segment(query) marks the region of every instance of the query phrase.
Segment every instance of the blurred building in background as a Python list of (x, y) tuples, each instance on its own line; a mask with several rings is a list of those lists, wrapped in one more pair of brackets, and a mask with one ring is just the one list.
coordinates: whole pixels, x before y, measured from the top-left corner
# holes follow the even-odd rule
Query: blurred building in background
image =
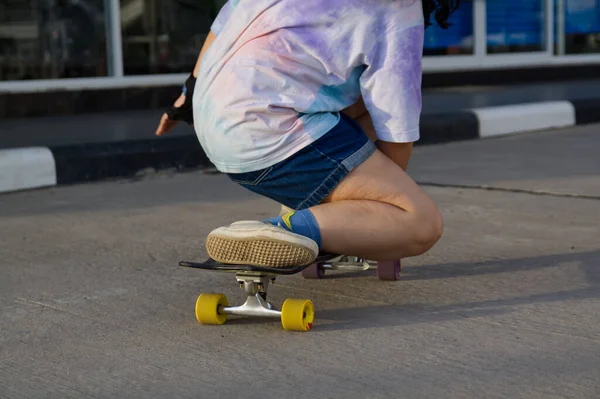
[[(79, 90), (147, 84), (151, 86), (180, 84), (192, 67), (208, 31), (224, 0), (0, 0), (0, 91), (10, 92), (59, 89)], [(451, 18), (452, 28), (444, 30), (433, 26), (426, 31), (424, 55), (424, 73), (479, 71), (519, 67), (600, 65), (600, 0), (463, 0), (461, 7)]]

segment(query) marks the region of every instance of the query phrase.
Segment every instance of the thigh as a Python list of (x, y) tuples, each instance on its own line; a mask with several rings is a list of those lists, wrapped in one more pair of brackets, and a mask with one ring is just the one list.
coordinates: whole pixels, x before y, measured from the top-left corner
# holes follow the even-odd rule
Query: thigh
[(369, 158), (351, 171), (335, 188), (325, 199), (322, 203), (352, 200), (371, 200), (390, 204), (409, 212), (424, 211), (434, 211), (438, 209), (431, 199), (401, 167), (396, 164), (380, 151), (376, 150)]

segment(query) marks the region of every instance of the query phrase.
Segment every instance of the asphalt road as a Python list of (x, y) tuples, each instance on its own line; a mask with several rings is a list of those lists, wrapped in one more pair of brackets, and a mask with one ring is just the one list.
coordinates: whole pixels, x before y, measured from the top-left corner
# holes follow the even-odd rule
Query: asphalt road
[(148, 397), (205, 398), (600, 398), (600, 125), (558, 131), (417, 148), (409, 172), (422, 183), (444, 211), (445, 233), (439, 244), (425, 256), (404, 260), (403, 277), (399, 282), (379, 282), (372, 272), (341, 274), (320, 281), (304, 280), (298, 275), (280, 278), (269, 294), (277, 306), (287, 297), (311, 298), (318, 314), (310, 333), (286, 332), (277, 321), (233, 318), (220, 327), (198, 325), (193, 314), (196, 297), (200, 292), (223, 292), (235, 303), (242, 297), (232, 275), (177, 267), (178, 260), (205, 258), (204, 238), (211, 229), (238, 219), (263, 219), (278, 212), (277, 205), (239, 188), (223, 176), (197, 172), (181, 174), (149, 174), (135, 181), (114, 181), (0, 195), (0, 398), (144, 398)]

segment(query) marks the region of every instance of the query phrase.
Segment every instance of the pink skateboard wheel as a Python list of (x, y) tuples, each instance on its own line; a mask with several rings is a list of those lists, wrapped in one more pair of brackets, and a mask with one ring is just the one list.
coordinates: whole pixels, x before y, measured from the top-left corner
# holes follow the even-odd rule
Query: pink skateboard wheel
[(401, 262), (398, 260), (394, 261), (381, 261), (377, 262), (377, 276), (380, 280), (389, 281), (396, 281), (400, 279), (401, 266)]
[(320, 279), (324, 278), (325, 274), (325, 270), (322, 264), (318, 263), (315, 263), (302, 270), (302, 276), (306, 279)]

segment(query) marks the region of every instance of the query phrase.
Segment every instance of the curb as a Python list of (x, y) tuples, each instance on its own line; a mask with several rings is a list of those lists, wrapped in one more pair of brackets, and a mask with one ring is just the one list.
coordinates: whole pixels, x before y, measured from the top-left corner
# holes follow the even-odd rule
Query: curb
[(532, 132), (555, 128), (562, 128), (600, 122), (600, 99), (541, 102), (489, 107), (468, 109), (455, 114), (426, 114), (421, 119), (421, 138), (416, 145), (446, 143), (456, 141), (470, 140)]
[(40, 147), (32, 147), (28, 148), (23, 148), (0, 150), (0, 192), (16, 191), (30, 188), (52, 186), (57, 184), (55, 162), (52, 152), (48, 148)]
[[(152, 168), (156, 169), (173, 168), (179, 170), (213, 166), (200, 146), (195, 135), (188, 136), (107, 143), (94, 143), (55, 147), (32, 147), (0, 150), (0, 193), (60, 185), (108, 179), (133, 177), (142, 169)], [(471, 109), (449, 114), (426, 114), (421, 117), (421, 138), (415, 145), (427, 145), (488, 138), (600, 122), (600, 99), (542, 102)]]
[(141, 170), (151, 168), (158, 169), (174, 168), (179, 171), (194, 168), (212, 166), (199, 144), (195, 135), (168, 138), (116, 142), (112, 143), (94, 143), (43, 148), (33, 147), (0, 150), (0, 193), (108, 179), (134, 177)]

